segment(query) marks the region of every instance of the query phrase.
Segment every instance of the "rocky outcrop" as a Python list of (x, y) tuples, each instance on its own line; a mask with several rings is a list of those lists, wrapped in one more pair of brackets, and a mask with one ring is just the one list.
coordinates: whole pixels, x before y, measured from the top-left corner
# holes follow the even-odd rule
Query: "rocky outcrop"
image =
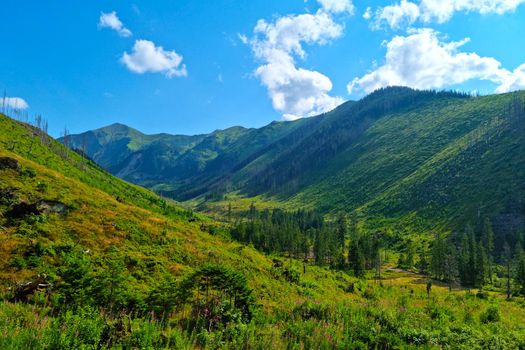
[(47, 277), (44, 273), (43, 275), (38, 275), (36, 279), (34, 280), (18, 284), (13, 290), (13, 295), (12, 300), (17, 301), (28, 302), (34, 294), (38, 291), (43, 291), (47, 293), (51, 290), (52, 284), (47, 281)]

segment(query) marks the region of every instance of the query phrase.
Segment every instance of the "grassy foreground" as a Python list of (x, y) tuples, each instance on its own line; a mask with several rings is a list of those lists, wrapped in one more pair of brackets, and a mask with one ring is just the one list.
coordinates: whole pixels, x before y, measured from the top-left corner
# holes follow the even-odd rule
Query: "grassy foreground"
[[(195, 348), (266, 349), (386, 349), (409, 348), (498, 349), (516, 349), (525, 347), (525, 321), (523, 300), (505, 301), (501, 295), (493, 294), (487, 296), (465, 291), (454, 291), (449, 293), (446, 287), (434, 286), (429, 297), (425, 291), (426, 279), (422, 282), (421, 276), (395, 271), (387, 273), (382, 285), (372, 281), (361, 280), (355, 283), (353, 292), (341, 293), (342, 298), (329, 299), (306, 295), (290, 297), (271, 312), (260, 311), (250, 323), (227, 328), (220, 332), (188, 331), (180, 321), (182, 316), (175, 313), (167, 319), (153, 313), (136, 317), (125, 314), (110, 316), (102, 309), (88, 307), (65, 311), (52, 306), (43, 298), (32, 305), (9, 303), (3, 303), (0, 307), (0, 325), (3, 335), (0, 341), (0, 347), (8, 349), (49, 348), (83, 348), (88, 349), (100, 347), (155, 349), (164, 348), (187, 349)], [(320, 284), (306, 278), (301, 287), (306, 291), (322, 288)], [(117, 329), (112, 333), (113, 338), (107, 336), (108, 332)], [(332, 276), (336, 281), (338, 276)]]

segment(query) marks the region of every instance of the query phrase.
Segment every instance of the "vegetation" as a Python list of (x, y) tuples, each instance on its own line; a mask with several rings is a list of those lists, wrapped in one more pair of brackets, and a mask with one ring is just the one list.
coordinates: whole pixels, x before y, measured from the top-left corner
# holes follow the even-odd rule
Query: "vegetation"
[[(184, 194), (199, 193), (227, 206), (219, 222), (109, 174), (89, 159), (92, 155), (83, 147), (74, 152), (47, 136), (40, 123), (34, 127), (0, 115), (0, 344), (1, 349), (101, 349), (110, 348), (305, 349), (480, 348), (514, 349), (525, 347), (525, 265), (521, 169), (522, 129), (522, 93), (478, 98), (451, 93), (417, 92), (407, 89), (386, 89), (355, 103), (348, 103), (323, 117), (298, 123), (276, 123), (262, 129), (235, 129), (178, 141), (185, 158), (190, 153), (202, 160), (211, 177), (188, 187), (159, 183)], [(122, 133), (134, 141), (125, 143), (129, 158), (170, 136), (143, 137), (122, 126), (112, 126), (97, 151), (106, 152), (105, 144), (115, 144)], [(314, 188), (325, 191), (321, 173), (339, 168), (332, 174), (346, 178), (345, 185), (328, 176), (334, 187), (311, 201), (311, 208), (303, 208)], [(236, 201), (236, 197), (261, 193), (275, 195), (270, 203), (264, 196)], [(437, 133), (424, 145), (418, 143), (431, 129)], [(228, 182), (216, 181), (215, 176), (231, 170)], [(410, 155), (399, 151), (406, 142), (410, 141)], [(61, 141), (71, 147), (74, 139), (67, 136)], [(464, 200), (453, 197), (465, 190)], [(444, 173), (451, 177), (444, 188)], [(205, 152), (214, 144), (215, 154)], [(405, 156), (406, 166), (398, 164)], [(479, 182), (472, 177), (483, 174)]]
[[(289, 210), (310, 209), (333, 215), (340, 211), (355, 214), (362, 231), (374, 232), (381, 231), (397, 240), (431, 240), (430, 232), (446, 232), (462, 230), (467, 223), (474, 225), (480, 216), (493, 220), (496, 235), (505, 234), (509, 222), (523, 221), (525, 189), (523, 178), (525, 143), (523, 128), (525, 124), (525, 93), (519, 92), (481, 97), (449, 92), (419, 91), (400, 87), (379, 90), (357, 102), (351, 101), (324, 115), (295, 122), (273, 123), (261, 129), (247, 129), (233, 128), (213, 133), (181, 153), (168, 151), (163, 140), (152, 143), (154, 150), (132, 152), (124, 163), (108, 160), (112, 166), (124, 167), (130, 163), (139, 164), (139, 159), (160, 159), (133, 172), (143, 174), (142, 179), (124, 178), (149, 187), (165, 195), (181, 200), (189, 200), (200, 209), (209, 212), (225, 214), (232, 201), (235, 210), (238, 197), (253, 198), (269, 202), (268, 206), (285, 208)], [(114, 143), (135, 145), (134, 139), (116, 137)], [(250, 203), (248, 198), (241, 210), (246, 210)], [(123, 175), (119, 170), (110, 168), (114, 174)], [(69, 139), (82, 140), (80, 136)]]

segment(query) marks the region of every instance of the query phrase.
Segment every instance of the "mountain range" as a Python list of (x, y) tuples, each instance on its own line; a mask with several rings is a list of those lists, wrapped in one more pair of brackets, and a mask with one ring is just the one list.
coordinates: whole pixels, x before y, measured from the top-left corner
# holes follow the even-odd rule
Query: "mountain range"
[(114, 175), (177, 200), (203, 204), (228, 203), (237, 198), (255, 198), (284, 207), (316, 208), (325, 213), (348, 212), (360, 217), (365, 228), (395, 231), (396, 235), (405, 232), (451, 231), (469, 223), (476, 224), (481, 217), (490, 217), (503, 226), (502, 230), (523, 228), (525, 185), (525, 92), (485, 96), (475, 96), (452, 92), (420, 91), (402, 87), (380, 89), (358, 101), (348, 101), (330, 112), (319, 116), (288, 122), (274, 122), (261, 128), (246, 128), (238, 126), (194, 136), (161, 134), (147, 135), (119, 123), (59, 140), (71, 148), (80, 150)]

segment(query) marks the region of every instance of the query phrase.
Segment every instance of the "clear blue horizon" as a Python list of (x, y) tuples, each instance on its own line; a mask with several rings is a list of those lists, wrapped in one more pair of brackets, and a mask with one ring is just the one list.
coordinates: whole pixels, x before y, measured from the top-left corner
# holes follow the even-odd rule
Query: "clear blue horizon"
[(357, 99), (380, 86), (403, 85), (418, 88), (455, 89), (486, 94), (525, 89), (525, 47), (520, 38), (525, 32), (525, 0), (445, 1), (426, 0), (402, 2), (333, 0), (293, 0), (274, 2), (255, 0), (247, 2), (228, 0), (201, 2), (184, 0), (124, 3), (115, 1), (23, 2), (8, 0), (2, 4), (3, 15), (0, 24), (4, 50), (0, 58), (0, 91), (8, 93), (4, 104), (27, 105), (27, 114), (40, 114), (49, 121), (49, 132), (57, 137), (65, 127), (73, 134), (119, 122), (146, 133), (199, 134), (233, 126), (260, 127), (273, 121), (311, 116), (331, 109), (346, 100)]

